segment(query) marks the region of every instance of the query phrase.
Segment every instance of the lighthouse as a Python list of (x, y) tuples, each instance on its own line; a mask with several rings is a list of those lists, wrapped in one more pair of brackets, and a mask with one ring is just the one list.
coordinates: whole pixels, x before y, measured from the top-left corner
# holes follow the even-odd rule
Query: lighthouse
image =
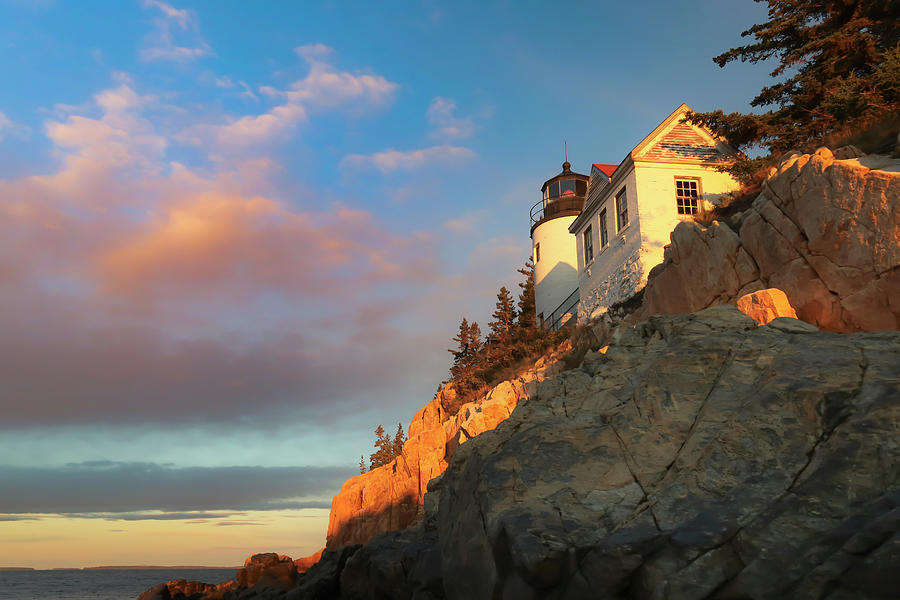
[(541, 188), (541, 198), (531, 209), (531, 234), (535, 272), (535, 307), (538, 324), (554, 330), (564, 325), (576, 312), (578, 301), (578, 283), (576, 243), (568, 228), (583, 210), (588, 187), (589, 176), (573, 172), (567, 159), (562, 165), (562, 171), (557, 175), (545, 181)]

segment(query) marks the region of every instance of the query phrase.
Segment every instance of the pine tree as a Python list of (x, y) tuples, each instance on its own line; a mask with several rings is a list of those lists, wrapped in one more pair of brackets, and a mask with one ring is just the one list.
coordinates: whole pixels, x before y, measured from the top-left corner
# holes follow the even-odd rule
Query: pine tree
[(455, 379), (458, 375), (470, 351), (471, 340), (470, 339), (470, 329), (467, 319), (464, 317), (460, 322), (458, 334), (451, 340), (457, 343), (457, 348), (447, 349), (453, 356), (453, 361), (450, 370), (451, 378)]
[(470, 325), (468, 334), (469, 342), (469, 353), (467, 357), (467, 367), (474, 369), (479, 367), (479, 355), (483, 345), (480, 327), (477, 322), (473, 321)]
[(393, 439), (392, 444), (392, 458), (397, 458), (401, 456), (403, 447), (406, 440), (403, 428), (401, 423), (398, 423), (397, 431)]
[(364, 458), (361, 454), (359, 465), (359, 469), (361, 475), (367, 472), (367, 467), (366, 467)]
[(375, 430), (376, 440), (374, 444), (376, 451), (370, 455), (370, 470), (390, 463), (392, 459), (392, 451), (393, 443), (391, 439), (385, 432), (380, 424)]
[(452, 339), (457, 343), (457, 348), (448, 350), (453, 356), (453, 363), (450, 369), (451, 378), (455, 381), (460, 381), (470, 375), (476, 363), (477, 355), (481, 347), (481, 332), (477, 322), (468, 323), (467, 319), (463, 318), (460, 324), (458, 335)]
[(491, 336), (498, 344), (503, 345), (508, 344), (512, 336), (514, 326), (515, 326), (516, 313), (510, 293), (505, 286), (500, 289), (497, 298), (496, 309), (492, 315), (495, 320), (489, 323), (491, 330)]
[(523, 267), (516, 271), (525, 276), (525, 281), (518, 284), (521, 289), (518, 299), (518, 325), (523, 328), (529, 329), (536, 326), (535, 298), (534, 275), (534, 264), (530, 256)]
[[(721, 68), (733, 61), (756, 63), (774, 58), (779, 62), (770, 75), (781, 80), (763, 88), (750, 104), (755, 107), (775, 106), (764, 114), (725, 113), (720, 110), (704, 113), (689, 113), (688, 120), (708, 127), (739, 149), (762, 147), (776, 154), (792, 148), (810, 148), (827, 135), (845, 131), (897, 113), (900, 108), (900, 3), (881, 0), (824, 0), (813, 2), (799, 2), (795, 0), (765, 0), (768, 5), (768, 21), (753, 26), (740, 35), (754, 38), (754, 43), (731, 49), (713, 59)], [(727, 170), (746, 181), (753, 171), (771, 160), (764, 157), (752, 160), (744, 157)]]

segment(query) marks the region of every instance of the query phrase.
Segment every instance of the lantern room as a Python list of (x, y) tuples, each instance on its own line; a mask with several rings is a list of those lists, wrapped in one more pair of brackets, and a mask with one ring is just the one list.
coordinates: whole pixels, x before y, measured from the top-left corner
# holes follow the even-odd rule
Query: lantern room
[(561, 172), (544, 183), (541, 189), (542, 199), (531, 208), (531, 227), (532, 237), (536, 227), (546, 220), (564, 216), (577, 216), (583, 208), (588, 186), (589, 176), (573, 172), (570, 163), (567, 161), (563, 163)]

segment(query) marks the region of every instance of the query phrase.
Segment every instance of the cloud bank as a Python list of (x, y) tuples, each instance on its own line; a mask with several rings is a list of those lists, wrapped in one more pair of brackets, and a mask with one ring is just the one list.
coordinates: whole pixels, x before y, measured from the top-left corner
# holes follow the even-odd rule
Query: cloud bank
[[(330, 467), (196, 467), (178, 468), (151, 463), (128, 463), (108, 461), (92, 461), (50, 468), (22, 468), (0, 465), (0, 511), (9, 520), (20, 520), (17, 514), (62, 514), (73, 517), (136, 520), (216, 519), (231, 515), (219, 511), (276, 510), (331, 507), (327, 498), (347, 478), (353, 475), (353, 469)], [(162, 514), (139, 514), (139, 511), (162, 511)]]

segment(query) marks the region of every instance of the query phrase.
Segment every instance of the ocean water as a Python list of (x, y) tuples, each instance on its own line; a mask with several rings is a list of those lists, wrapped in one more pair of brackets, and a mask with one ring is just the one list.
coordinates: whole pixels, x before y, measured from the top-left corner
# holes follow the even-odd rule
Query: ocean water
[(110, 569), (106, 570), (0, 571), (0, 600), (136, 600), (140, 594), (159, 583), (177, 579), (197, 580), (207, 583), (219, 583), (233, 578), (237, 569), (175, 569), (141, 570)]

